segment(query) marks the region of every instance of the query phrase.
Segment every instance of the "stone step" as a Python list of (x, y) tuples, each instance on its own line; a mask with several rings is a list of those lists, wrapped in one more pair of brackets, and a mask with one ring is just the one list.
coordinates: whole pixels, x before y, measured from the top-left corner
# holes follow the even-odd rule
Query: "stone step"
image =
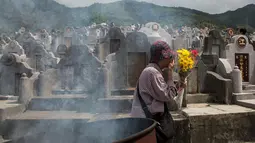
[(135, 88), (128, 88), (130, 89), (126, 89), (114, 90), (111, 91), (111, 95), (114, 96), (127, 95), (133, 95), (134, 93)]
[(254, 93), (250, 93), (246, 92), (248, 93), (233, 93), (233, 101), (235, 102), (239, 100), (246, 100), (251, 99), (255, 99), (255, 94)]
[(100, 113), (111, 113), (128, 112), (128, 114), (131, 110), (132, 105), (133, 97), (132, 95), (128, 96), (113, 96), (105, 98), (100, 98), (94, 106), (93, 104), (93, 109), (95, 109), (95, 112)]
[(17, 101), (18, 100), (18, 96), (9, 95), (5, 96), (6, 95), (0, 95), (0, 100), (16, 100)]
[(57, 95), (70, 94), (86, 94), (86, 91), (82, 91), (72, 90), (53, 90), (52, 93), (53, 95)]
[(31, 101), (28, 107), (28, 110), (41, 111), (51, 111), (55, 110), (56, 111), (62, 110), (73, 111), (71, 110), (78, 111), (89, 111), (92, 105), (91, 101), (88, 96), (84, 95), (52, 95), (52, 96), (34, 97)]
[(24, 105), (18, 104), (17, 101), (13, 100), (0, 100), (0, 121), (6, 120), (5, 119), (15, 115), (19, 113), (21, 113), (25, 111), (26, 110)]
[(236, 103), (238, 105), (249, 108), (255, 109), (255, 99), (250, 99), (248, 100), (237, 100)]
[(207, 103), (212, 101), (212, 98), (213, 97), (209, 96), (209, 94), (197, 93), (195, 94), (187, 94), (187, 104), (196, 103)]
[[(57, 95), (57, 96), (35, 97), (32, 99), (28, 107), (28, 110), (41, 111), (58, 111), (62, 110), (71, 111), (81, 111), (85, 112), (102, 113), (117, 113), (130, 112), (132, 107), (133, 95), (111, 96), (112, 97), (101, 98), (96, 101), (98, 102), (92, 103), (91, 99), (87, 96), (77, 95)], [(196, 94), (188, 94), (187, 97), (187, 102), (190, 103), (205, 103), (210, 102), (211, 98), (208, 94), (203, 94), (200, 93)]]
[[(133, 95), (125, 95), (120, 96), (113, 96), (106, 98), (102, 98), (98, 100), (98, 101), (94, 107), (95, 110), (96, 108), (96, 112), (102, 113), (106, 113), (130, 112), (131, 110), (133, 98)], [(190, 103), (206, 103), (211, 101), (212, 99), (213, 98), (208, 95), (210, 94), (205, 94), (199, 93), (197, 94), (187, 94), (187, 102)]]
[(243, 93), (251, 93), (255, 94), (255, 90), (249, 90), (245, 89), (247, 90), (243, 90)]
[[(217, 142), (217, 143), (233, 141), (251, 141), (252, 138), (254, 140), (255, 110), (248, 108), (236, 105), (227, 105), (213, 104), (188, 104), (188, 107), (183, 109), (184, 114), (189, 118), (190, 126), (191, 138), (190, 142), (198, 143)], [(214, 140), (217, 138), (218, 140)]]
[(245, 84), (243, 86), (243, 90), (255, 90), (255, 85)]

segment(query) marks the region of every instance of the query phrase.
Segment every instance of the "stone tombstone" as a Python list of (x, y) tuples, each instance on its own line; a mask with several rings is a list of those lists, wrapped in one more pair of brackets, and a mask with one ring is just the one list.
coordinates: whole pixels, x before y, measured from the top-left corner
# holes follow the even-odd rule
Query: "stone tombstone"
[(159, 24), (155, 22), (150, 22), (148, 23), (138, 31), (141, 32), (142, 32), (146, 34), (148, 38), (150, 44), (152, 44), (157, 41), (160, 40), (165, 41), (165, 39), (161, 37), (161, 34), (160, 36), (159, 31), (161, 28), (160, 24)]
[(37, 40), (36, 39), (32, 34), (32, 33), (27, 32), (23, 34), (23, 37), (21, 43), (20, 43), (24, 50), (27, 57), (31, 57), (30, 56), (32, 53), (31, 52), (37, 43), (39, 41)]
[(249, 45), (248, 39), (246, 36), (242, 35), (234, 35), (233, 38), (232, 43), (229, 43), (226, 47), (226, 57), (228, 60), (233, 70), (233, 68), (237, 65), (242, 73), (243, 82), (249, 82), (251, 79), (252, 73), (254, 68), (254, 64), (255, 58), (253, 47), (250, 43)]
[(141, 73), (148, 63), (148, 61), (150, 57), (150, 44), (147, 37), (148, 36), (141, 32), (131, 32), (133, 33), (129, 33), (126, 38), (126, 46), (127, 54), (126, 52), (127, 62), (127, 76), (128, 86), (131, 87), (135, 87), (139, 77)]
[(161, 28), (160, 30), (159, 28), (159, 34), (163, 39), (165, 41), (171, 46), (172, 46), (172, 41), (173, 41), (172, 37), (165, 29)]
[(58, 64), (58, 59), (54, 56), (52, 52), (48, 52), (43, 44), (37, 43), (34, 48), (31, 52), (32, 54), (30, 56), (28, 61), (29, 61), (30, 66), (38, 71), (38, 72), (45, 71), (48, 69), (52, 68), (56, 68), (57, 62)]
[(51, 48), (53, 53), (56, 53), (57, 48), (59, 44), (58, 41), (58, 35), (56, 31), (56, 30), (53, 29), (51, 32), (52, 39), (50, 40), (52, 40), (51, 43)]
[(107, 61), (110, 62), (112, 66), (111, 66), (109, 71), (115, 73), (111, 81), (113, 82), (113, 86), (110, 86), (114, 89), (123, 89), (127, 87), (127, 64), (127, 60), (125, 57), (127, 52), (126, 45), (126, 39), (125, 35), (121, 32), (120, 28), (116, 27), (112, 27), (114, 28), (110, 28), (110, 29), (107, 36), (105, 37), (109, 40), (106, 41), (109, 41), (109, 53), (116, 53), (112, 55), (114, 55), (114, 58), (109, 58), (111, 59)]
[(39, 34), (38, 37), (39, 40), (44, 44), (47, 51), (52, 51), (51, 46), (52, 38), (50, 34), (44, 29), (42, 29)]
[(26, 32), (26, 29), (23, 27), (21, 27), (15, 35), (15, 37), (14, 37), (17, 42), (21, 43), (23, 38), (23, 36)]
[(88, 45), (95, 46), (97, 42), (101, 39), (105, 37), (106, 33), (105, 34), (106, 30), (105, 27), (101, 26), (102, 25), (97, 25), (97, 26), (89, 28), (88, 31), (89, 29), (89, 34), (86, 40), (86, 42)]
[(0, 55), (4, 54), (3, 53), (3, 50), (7, 44), (4, 40), (4, 39), (0, 37)]
[(57, 68), (58, 70), (58, 81), (56, 86), (56, 90), (71, 90), (83, 92), (88, 92), (95, 91), (97, 86), (96, 86), (98, 81), (96, 78), (97, 69), (101, 67), (101, 62), (90, 52), (88, 47), (86, 46), (73, 46), (69, 49), (68, 50), (66, 46), (59, 46), (58, 53), (60, 55), (61, 59), (59, 63)]
[(22, 59), (19, 55), (12, 53), (8, 54), (6, 54), (2, 56), (0, 66), (0, 71), (1, 69), (0, 76), (0, 94), (3, 95), (13, 95), (18, 96), (19, 90), (19, 82), (22, 74), (25, 73), (26, 73), (27, 77), (31, 77), (33, 74), (33, 70), (27, 63), (23, 62), (22, 63)]
[(108, 55), (105, 61), (107, 62), (104, 64), (108, 65), (108, 70), (110, 74), (107, 75), (109, 75), (110, 83), (110, 90), (114, 90), (125, 89), (127, 88), (127, 49), (125, 44), (124, 47), (122, 47), (117, 51)]
[(23, 57), (24, 60), (26, 56), (24, 50), (17, 41), (13, 40), (7, 45), (6, 46), (4, 50), (3, 49), (3, 54), (14, 53), (18, 55)]
[(75, 34), (74, 29), (73, 27), (66, 27), (64, 33), (64, 41), (65, 45), (69, 48), (71, 47), (73, 43), (71, 42), (73, 42), (72, 39), (74, 35)]
[(205, 38), (203, 53), (203, 54), (214, 55), (218, 55), (219, 58), (226, 58), (226, 54), (225, 43), (223, 39), (220, 34), (220, 32), (216, 30), (212, 30), (211, 32), (210, 30), (208, 37)]
[(116, 27), (111, 28), (109, 29), (107, 37), (106, 37), (109, 41), (109, 46), (110, 50), (109, 48), (110, 53), (114, 53), (118, 51), (120, 48), (124, 48), (125, 46), (125, 35), (121, 32), (120, 28)]
[(185, 35), (180, 35), (174, 39), (172, 43), (172, 46), (175, 51), (178, 51), (176, 50), (184, 48), (187, 49), (188, 48), (187, 41), (185, 37), (183, 36)]
[(8, 44), (12, 41), (11, 38), (5, 35), (3, 35), (3, 40)]

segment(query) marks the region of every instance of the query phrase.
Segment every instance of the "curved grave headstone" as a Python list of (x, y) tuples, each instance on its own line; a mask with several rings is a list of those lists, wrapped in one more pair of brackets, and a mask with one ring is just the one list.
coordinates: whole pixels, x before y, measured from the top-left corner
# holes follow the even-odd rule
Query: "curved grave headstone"
[(242, 73), (243, 82), (249, 82), (251, 78), (254, 67), (255, 55), (254, 54), (253, 46), (250, 43), (249, 45), (248, 39), (246, 36), (242, 35), (237, 35), (233, 37), (233, 39), (232, 43), (228, 44), (226, 47), (226, 56), (232, 68), (232, 69), (236, 66), (238, 66)]
[(131, 32), (133, 33), (129, 33), (126, 38), (126, 48), (127, 52), (125, 56), (127, 59), (127, 76), (128, 86), (131, 87), (135, 87), (139, 77), (141, 73), (148, 63), (149, 58), (150, 54), (150, 44), (148, 40), (147, 35), (141, 32)]

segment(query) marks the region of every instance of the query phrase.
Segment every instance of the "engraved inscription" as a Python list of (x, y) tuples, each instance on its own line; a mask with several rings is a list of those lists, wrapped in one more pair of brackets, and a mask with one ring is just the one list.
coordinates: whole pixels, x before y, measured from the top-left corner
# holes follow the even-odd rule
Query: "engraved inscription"
[(249, 82), (249, 54), (237, 53), (235, 55), (235, 65), (238, 66), (242, 74), (243, 83), (244, 82)]

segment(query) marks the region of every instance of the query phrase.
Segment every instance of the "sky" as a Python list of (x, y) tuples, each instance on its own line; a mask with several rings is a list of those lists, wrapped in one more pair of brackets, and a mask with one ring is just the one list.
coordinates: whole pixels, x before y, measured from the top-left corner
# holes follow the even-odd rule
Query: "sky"
[[(225, 11), (231, 10), (235, 10), (238, 8), (240, 8), (248, 4), (255, 4), (255, 0), (137, 0), (139, 1), (143, 1), (156, 4), (158, 5), (169, 6), (177, 6), (189, 8), (194, 9), (213, 14), (227, 12)], [(83, 7), (88, 6), (92, 4), (97, 2), (100, 3), (106, 3), (118, 1), (119, 0), (56, 0), (56, 1), (69, 7)]]

